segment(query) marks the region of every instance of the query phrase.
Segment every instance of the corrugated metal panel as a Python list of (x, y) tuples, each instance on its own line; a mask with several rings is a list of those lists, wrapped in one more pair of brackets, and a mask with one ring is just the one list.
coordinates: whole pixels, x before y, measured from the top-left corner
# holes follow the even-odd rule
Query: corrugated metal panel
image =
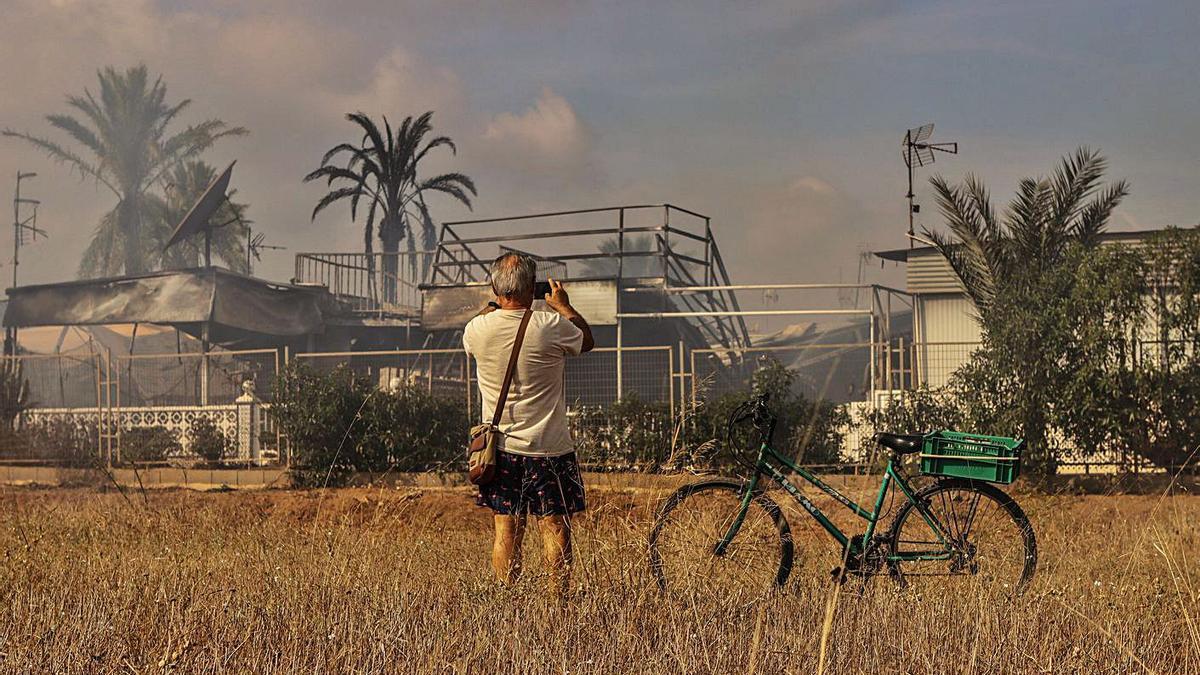
[(909, 292), (916, 293), (960, 293), (962, 289), (955, 274), (946, 260), (937, 251), (930, 249), (914, 251), (910, 253), (907, 264), (907, 287)]
[(981, 331), (975, 317), (975, 309), (973, 303), (963, 295), (953, 294), (919, 296), (917, 300), (918, 326), (919, 332), (915, 349), (917, 377), (919, 383), (935, 388), (945, 385), (954, 371), (966, 363), (981, 339)]
[[(962, 289), (957, 277), (946, 260), (933, 248), (922, 248), (909, 251), (907, 258), (906, 278), (908, 291), (914, 293), (961, 293)], [(1106, 246), (1123, 245), (1132, 249), (1138, 249), (1146, 246), (1147, 233), (1118, 233), (1108, 233), (1100, 243)]]
[(973, 303), (967, 297), (960, 295), (952, 295), (930, 296), (924, 295), (918, 300), (920, 327), (919, 341), (929, 343), (977, 343), (982, 338)]

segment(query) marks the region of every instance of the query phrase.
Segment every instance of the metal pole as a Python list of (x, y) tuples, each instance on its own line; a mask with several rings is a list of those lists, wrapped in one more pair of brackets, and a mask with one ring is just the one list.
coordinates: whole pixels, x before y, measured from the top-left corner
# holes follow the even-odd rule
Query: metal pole
[(870, 329), (869, 333), (870, 345), (870, 369), (869, 406), (873, 411), (875, 407), (876, 367), (876, 335), (875, 316), (873, 312), (870, 316)]
[(906, 196), (908, 204), (908, 242), (910, 249), (914, 248), (914, 233), (913, 202), (914, 198), (913, 187), (913, 174), (911, 144), (911, 132), (907, 132), (905, 137), (906, 149), (907, 182), (908, 186)]
[(683, 340), (679, 340), (679, 395), (680, 409), (681, 413), (687, 406), (687, 393), (685, 387), (686, 375), (685, 352), (685, 345)]
[(15, 194), (13, 203), (14, 221), (14, 236), (13, 263), (13, 280), (12, 285), (14, 289), (17, 285), (17, 271), (19, 263), (20, 234), (21, 230), (19, 212), (21, 179), (24, 177), (18, 169), (17, 176)]
[(876, 288), (903, 293), (885, 286), (871, 284), (829, 283), (779, 283), (777, 284), (758, 284), (687, 286), (677, 286), (665, 289), (649, 289), (638, 287), (627, 287), (621, 290), (628, 292), (649, 292), (684, 293), (741, 290), (801, 290), (805, 289), (818, 290), (841, 289), (859, 289)]
[(622, 324), (622, 320), (619, 315), (616, 321), (616, 400), (621, 402), (623, 393), (622, 352), (623, 335)]
[(625, 219), (625, 209), (621, 208), (618, 212), (618, 262), (616, 300), (618, 315), (616, 322), (616, 400), (621, 401), (623, 392), (623, 361), (622, 357), (623, 333), (622, 320), (619, 315), (621, 304), (621, 288), (623, 284), (624, 237)]
[(472, 410), (473, 406), (472, 378), (471, 369), (471, 365), (472, 361), (470, 356), (464, 353), (463, 356), (465, 360), (465, 375), (468, 419), (473, 420)]
[(663, 287), (669, 286), (668, 271), (668, 261), (670, 222), (670, 209), (669, 205), (664, 205), (664, 212), (663, 229), (660, 254), (663, 280)]
[(667, 345), (666, 350), (666, 354), (668, 362), (669, 405), (670, 417), (674, 421), (675, 409), (675, 383), (674, 360), (671, 347)]
[(205, 321), (202, 328), (202, 338), (201, 345), (202, 349), (201, 368), (201, 406), (208, 406), (209, 400), (209, 322)]
[(752, 316), (819, 316), (864, 315), (871, 314), (870, 310), (856, 309), (824, 309), (822, 310), (745, 310), (741, 311), (733, 310), (654, 312), (636, 312), (626, 313), (618, 311), (616, 319), (656, 319), (682, 317)]
[(890, 321), (891, 315), (891, 295), (887, 294), (887, 309), (883, 319), (884, 323), (885, 338), (887, 347), (886, 356), (886, 378), (887, 388), (890, 393), (894, 389), (892, 373), (892, 350)]
[[(618, 280), (623, 279), (623, 265), (624, 243), (624, 229), (625, 209), (623, 208), (618, 211), (618, 265), (617, 276)], [(618, 282), (618, 289), (622, 285)]]
[(704, 220), (705, 224), (705, 285), (710, 285), (712, 282), (712, 267), (711, 246), (712, 238), (710, 220), (707, 216)]

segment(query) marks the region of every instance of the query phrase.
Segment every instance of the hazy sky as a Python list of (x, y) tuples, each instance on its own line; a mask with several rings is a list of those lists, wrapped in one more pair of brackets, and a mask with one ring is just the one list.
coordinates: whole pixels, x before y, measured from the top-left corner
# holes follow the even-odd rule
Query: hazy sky
[[(455, 137), (461, 152), (449, 165), (476, 178), (480, 191), (474, 214), (488, 216), (638, 202), (672, 202), (710, 215), (735, 281), (850, 281), (857, 273), (859, 250), (904, 247), (904, 170), (898, 147), (905, 128), (934, 120), (938, 139), (960, 141), (962, 153), (934, 167), (953, 178), (975, 171), (1005, 199), (1019, 176), (1048, 170), (1059, 156), (1084, 143), (1099, 147), (1110, 157), (1113, 175), (1131, 179), (1134, 193), (1114, 219), (1119, 230), (1200, 222), (1200, 195), (1194, 187), (1200, 166), (1200, 4), (1193, 2), (965, 2), (780, 1), (776, 2), (492, 2), (486, 8), (455, 0), (274, 1), (0, 0), (0, 126), (48, 133), (42, 114), (65, 111), (64, 96), (95, 85), (97, 67), (146, 64), (166, 81), (170, 100), (194, 99), (185, 122), (215, 116), (250, 129), (250, 136), (221, 143), (207, 158), (215, 165), (238, 159), (234, 182), (259, 228), (290, 251), (269, 253), (259, 272), (274, 279), (290, 278), (295, 250), (359, 249), (362, 235), (345, 208), (333, 208), (311, 223), (309, 214), (322, 189), (299, 181), (329, 146), (357, 137), (342, 116), (353, 109), (397, 119), (433, 108), (437, 130)], [(6, 201), (16, 168), (40, 172), (30, 191), (45, 202), (40, 221), (54, 239), (23, 251), (22, 282), (71, 279), (88, 236), (113, 199), (16, 140), (0, 139), (0, 192)], [(467, 217), (465, 208), (442, 201), (433, 205), (438, 219)], [(7, 234), (0, 241), (7, 279), (11, 245)], [(932, 200), (926, 197), (925, 220), (937, 224)]]

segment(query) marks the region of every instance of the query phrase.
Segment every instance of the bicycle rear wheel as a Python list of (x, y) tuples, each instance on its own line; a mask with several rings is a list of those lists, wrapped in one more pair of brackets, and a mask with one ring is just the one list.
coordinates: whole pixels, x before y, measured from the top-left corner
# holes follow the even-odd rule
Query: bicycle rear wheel
[[(892, 558), (889, 568), (894, 578), (903, 586), (912, 587), (971, 588), (992, 594), (1015, 596), (1025, 591), (1034, 574), (1037, 560), (1036, 540), (1032, 527), (1023, 511), (1009, 495), (992, 485), (968, 480), (943, 480), (918, 492), (917, 499), (926, 505), (926, 513), (946, 536), (947, 544), (942, 544), (933, 529), (913, 503), (906, 503), (897, 514), (890, 533)], [(922, 554), (943, 559), (896, 560), (895, 557), (915, 557)]]
[(732, 481), (708, 481), (682, 487), (664, 502), (650, 536), (650, 568), (661, 589), (684, 594), (701, 593), (729, 596), (756, 596), (784, 584), (790, 573), (793, 560), (793, 543), (790, 529), (778, 505), (761, 491), (754, 494), (735, 537), (723, 552), (718, 553), (717, 546), (733, 525), (741, 509), (745, 487)]

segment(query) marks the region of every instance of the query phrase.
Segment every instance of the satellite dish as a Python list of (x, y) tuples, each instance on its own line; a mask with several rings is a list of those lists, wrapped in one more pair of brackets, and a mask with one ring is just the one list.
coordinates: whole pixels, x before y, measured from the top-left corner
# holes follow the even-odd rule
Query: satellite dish
[(182, 240), (203, 232), (206, 239), (206, 248), (205, 265), (209, 266), (209, 259), (208, 246), (213, 226), (210, 221), (212, 217), (221, 206), (225, 200), (235, 160), (207, 187), (202, 195), (175, 229), (171, 237), (164, 247), (164, 251)]

